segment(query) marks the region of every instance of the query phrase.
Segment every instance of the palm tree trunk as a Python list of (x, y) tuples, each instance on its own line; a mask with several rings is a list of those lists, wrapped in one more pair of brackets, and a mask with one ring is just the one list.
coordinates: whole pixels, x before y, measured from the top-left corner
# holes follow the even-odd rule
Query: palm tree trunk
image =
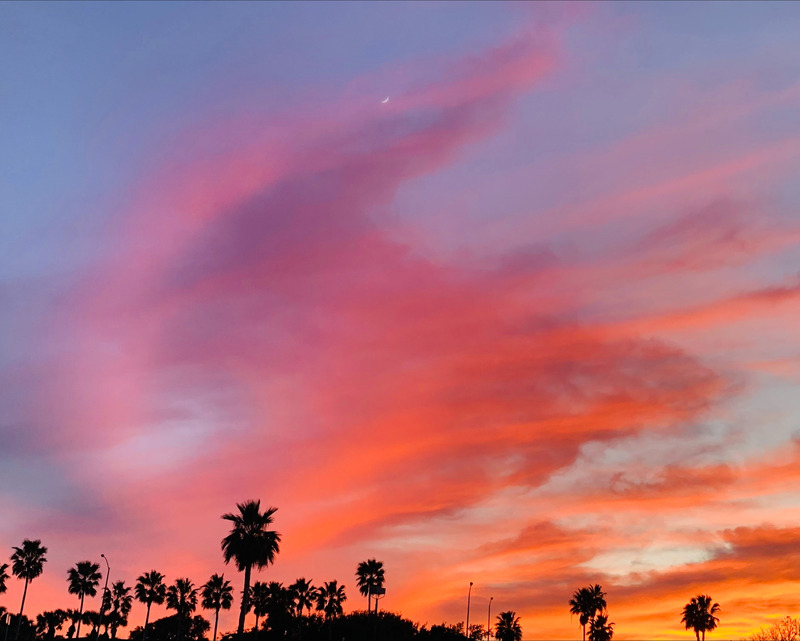
[(583, 627), (583, 641), (586, 641), (586, 624), (584, 624)]
[(214, 632), (213, 641), (216, 641), (217, 637), (218, 620), (219, 612), (219, 608), (217, 608), (215, 612), (215, 617)]
[(149, 620), (149, 616), (151, 604), (152, 603), (148, 602), (147, 605), (146, 617), (143, 630), (143, 641), (146, 641), (147, 635), (147, 628)]
[(237, 635), (240, 641), (244, 632), (245, 618), (249, 603), (249, 587), (251, 572), (251, 566), (247, 565), (245, 568), (244, 583), (243, 595), (241, 605)]
[(24, 605), (26, 597), (27, 589), (29, 580), (26, 576), (25, 581), (23, 595), (17, 625), (15, 636), (15, 641), (18, 641), (20, 630)]

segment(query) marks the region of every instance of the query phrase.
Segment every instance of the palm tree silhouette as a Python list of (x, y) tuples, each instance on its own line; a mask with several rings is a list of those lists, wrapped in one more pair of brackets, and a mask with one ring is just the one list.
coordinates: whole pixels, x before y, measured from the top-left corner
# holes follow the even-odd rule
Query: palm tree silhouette
[(522, 630), (519, 618), (514, 611), (503, 611), (497, 617), (497, 621), (495, 629), (495, 638), (499, 641), (521, 641), (522, 635)]
[(109, 591), (105, 592), (103, 604), (101, 609), (105, 612), (110, 611), (108, 618), (104, 621), (105, 625), (106, 631), (110, 630), (112, 639), (116, 639), (117, 631), (119, 627), (126, 627), (128, 623), (128, 616), (132, 607), (133, 595), (130, 594), (131, 588), (125, 585), (124, 581), (121, 580), (114, 583)]
[(36, 631), (37, 635), (45, 639), (54, 640), (57, 629), (60, 629), (67, 618), (67, 612), (60, 609), (52, 611), (46, 611), (37, 615), (36, 622)]
[[(79, 614), (83, 614), (84, 600), (86, 595), (93, 597), (97, 594), (97, 587), (99, 584), (102, 576), (99, 570), (99, 564), (88, 561), (77, 562), (75, 567), (68, 570), (68, 593), (76, 595), (80, 598)], [(80, 639), (80, 630), (81, 620), (79, 617), (77, 629), (76, 639)]]
[(146, 641), (150, 610), (152, 604), (163, 604), (166, 594), (166, 587), (163, 581), (165, 576), (154, 570), (139, 576), (135, 588), (136, 599), (147, 606), (146, 618), (143, 629), (143, 637), (142, 641)]
[(608, 622), (608, 613), (598, 615), (592, 620), (590, 628), (589, 637), (590, 641), (612, 641), (614, 622)]
[(314, 598), (315, 589), (310, 582), (304, 578), (298, 578), (289, 588), (292, 593), (299, 616), (303, 617), (303, 609), (308, 608), (310, 612)]
[(216, 641), (218, 624), (219, 610), (224, 609), (228, 610), (231, 608), (233, 597), (232, 593), (233, 589), (229, 581), (225, 580), (223, 575), (213, 574), (207, 582), (201, 587), (201, 606), (206, 609), (215, 611), (214, 635), (213, 641)]
[(90, 634), (87, 638), (95, 637), (96, 639), (95, 633), (98, 629), (99, 623), (99, 611), (87, 610), (82, 613), (82, 622), (87, 625), (91, 625), (92, 627)]
[[(368, 613), (372, 611), (371, 604), (372, 596), (374, 593), (374, 588), (379, 588), (383, 586), (385, 579), (383, 564), (375, 559), (369, 559), (358, 564), (356, 573), (357, 583), (360, 593), (368, 598)], [(376, 600), (376, 612), (377, 610), (377, 598)]]
[(31, 540), (25, 539), (20, 547), (13, 547), (14, 551), (11, 557), (12, 565), (12, 573), (25, 581), (21, 605), (15, 635), (15, 641), (19, 639), (20, 628), (22, 621), (22, 616), (29, 582), (43, 573), (43, 565), (46, 561), (47, 548), (41, 544), (41, 540)]
[(332, 620), (337, 617), (342, 615), (343, 611), (343, 602), (347, 599), (344, 585), (339, 586), (336, 580), (328, 582), (324, 582), (323, 587), (318, 588), (316, 592), (316, 610), (323, 612), (325, 620), (328, 622), (329, 640), (332, 635)]
[(574, 592), (573, 596), (569, 602), (571, 614), (579, 615), (579, 620), (583, 630), (583, 640), (585, 641), (586, 637), (586, 625), (593, 622), (597, 613), (605, 610), (607, 606), (605, 598), (605, 594), (599, 584), (579, 589)]
[(681, 621), (685, 624), (685, 629), (694, 629), (697, 641), (705, 640), (705, 633), (716, 628), (719, 620), (715, 615), (720, 611), (720, 607), (718, 603), (712, 603), (712, 598), (708, 595), (700, 595), (691, 598), (690, 602), (685, 605), (683, 609)]
[(0, 567), (0, 594), (6, 592), (7, 588), (6, 582), (9, 577), (7, 570), (9, 566), (8, 564), (2, 564)]
[(250, 589), (250, 602), (255, 618), (255, 639), (258, 635), (258, 629), (259, 619), (267, 614), (269, 606), (269, 588), (267, 584), (262, 582), (256, 581)]
[(183, 632), (183, 623), (185, 619), (189, 619), (190, 615), (196, 610), (198, 597), (197, 592), (191, 580), (187, 578), (178, 578), (175, 583), (167, 588), (166, 593), (166, 608), (175, 610), (178, 618), (178, 622), (177, 641), (181, 641)]
[(245, 616), (249, 608), (249, 588), (252, 567), (262, 568), (273, 562), (279, 550), (280, 535), (276, 532), (268, 529), (278, 508), (270, 507), (263, 514), (260, 510), (260, 500), (236, 504), (239, 512), (223, 514), (222, 518), (231, 522), (233, 526), (230, 532), (222, 541), (221, 546), (226, 564), (233, 560), (238, 570), (244, 572), (244, 586), (237, 633), (240, 639), (244, 631)]

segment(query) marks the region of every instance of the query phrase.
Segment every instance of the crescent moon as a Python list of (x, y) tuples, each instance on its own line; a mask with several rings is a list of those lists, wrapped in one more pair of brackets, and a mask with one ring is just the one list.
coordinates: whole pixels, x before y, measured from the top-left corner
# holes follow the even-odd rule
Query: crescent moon
[(389, 98), (388, 96), (381, 100), (382, 105), (383, 104), (385, 104), (389, 102)]

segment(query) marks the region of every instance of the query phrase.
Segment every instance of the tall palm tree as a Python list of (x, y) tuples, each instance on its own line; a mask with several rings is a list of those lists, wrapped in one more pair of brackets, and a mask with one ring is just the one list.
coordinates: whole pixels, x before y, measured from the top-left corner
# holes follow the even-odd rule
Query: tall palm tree
[(152, 604), (163, 604), (166, 594), (166, 587), (163, 581), (165, 576), (154, 570), (139, 576), (135, 588), (136, 599), (147, 606), (146, 617), (143, 630), (143, 641), (146, 641), (150, 610)]
[(720, 611), (720, 607), (718, 603), (712, 603), (712, 598), (708, 595), (700, 595), (691, 598), (690, 602), (685, 605), (683, 609), (681, 621), (685, 624), (685, 629), (694, 629), (697, 641), (705, 641), (705, 633), (716, 628), (719, 620), (715, 615)]
[(297, 610), (299, 616), (303, 617), (303, 609), (308, 608), (310, 612), (314, 599), (315, 589), (309, 580), (300, 578), (288, 587), (292, 592)]
[[(97, 595), (97, 587), (99, 584), (102, 576), (99, 570), (99, 564), (88, 561), (77, 562), (75, 567), (68, 570), (68, 592), (78, 596), (80, 600), (79, 613), (83, 613), (85, 595), (92, 597)], [(80, 639), (80, 630), (81, 620), (79, 617), (77, 629), (76, 639)]]
[(569, 602), (570, 608), (570, 613), (579, 616), (579, 623), (583, 630), (583, 641), (586, 641), (586, 626), (589, 620), (589, 612), (591, 608), (589, 593), (587, 588), (581, 588), (575, 591)]
[(258, 629), (259, 619), (268, 613), (269, 603), (269, 592), (268, 585), (262, 582), (256, 581), (250, 589), (250, 602), (256, 620), (254, 629), (256, 639), (258, 635)]
[(25, 580), (21, 605), (16, 630), (15, 641), (19, 639), (20, 628), (22, 621), (22, 615), (29, 582), (43, 573), (43, 566), (46, 561), (47, 548), (41, 544), (41, 540), (31, 540), (25, 539), (20, 547), (13, 547), (14, 551), (11, 557), (12, 565), (12, 574)]
[(612, 641), (614, 622), (608, 622), (608, 613), (598, 614), (592, 621), (589, 633), (589, 641)]
[(223, 575), (213, 574), (207, 582), (201, 587), (201, 604), (202, 608), (215, 611), (214, 636), (212, 641), (216, 641), (218, 624), (219, 611), (222, 609), (230, 610), (233, 599), (233, 589), (229, 581), (225, 580)]
[(227, 513), (221, 517), (233, 524), (229, 534), (222, 540), (221, 545), (226, 564), (233, 560), (238, 570), (244, 572), (244, 585), (237, 632), (240, 639), (244, 631), (245, 616), (249, 609), (249, 590), (252, 567), (262, 568), (273, 562), (279, 550), (280, 534), (267, 528), (271, 525), (277, 508), (271, 507), (262, 513), (260, 509), (260, 499), (237, 504), (238, 513)]
[(497, 621), (495, 629), (495, 638), (499, 641), (521, 641), (522, 635), (522, 629), (520, 623), (520, 619), (514, 611), (503, 611), (497, 617)]
[[(368, 613), (372, 611), (371, 604), (371, 600), (374, 593), (374, 588), (382, 588), (385, 580), (385, 573), (382, 562), (380, 562), (375, 559), (369, 559), (358, 564), (356, 573), (357, 583), (360, 593), (368, 598)], [(377, 610), (377, 598), (376, 600), (376, 612)]]
[(188, 578), (178, 578), (175, 583), (167, 588), (166, 593), (166, 600), (167, 608), (175, 610), (178, 618), (178, 625), (177, 640), (181, 641), (183, 632), (183, 624), (184, 620), (189, 619), (191, 614), (196, 610), (198, 598), (197, 591), (194, 587), (193, 582)]

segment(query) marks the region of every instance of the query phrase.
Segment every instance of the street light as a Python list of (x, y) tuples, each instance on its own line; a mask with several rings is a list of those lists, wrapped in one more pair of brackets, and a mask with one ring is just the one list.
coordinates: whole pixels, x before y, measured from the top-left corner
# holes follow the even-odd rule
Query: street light
[(491, 629), (490, 621), (491, 619), (491, 607), (493, 599), (493, 597), (490, 597), (488, 608), (487, 623), (487, 641), (489, 641), (491, 634), (490, 635)]
[(468, 596), (467, 613), (466, 617), (465, 636), (469, 639), (469, 621), (470, 607), (471, 589), (473, 585), (473, 581), (470, 581), (469, 586)]
[(99, 638), (105, 607), (105, 596), (108, 590), (108, 583), (110, 571), (110, 566), (107, 557), (101, 553), (101, 557), (105, 560), (107, 566), (107, 570), (103, 592), (101, 599), (101, 603), (100, 610), (98, 618), (98, 623), (96, 635), (98, 639)]

